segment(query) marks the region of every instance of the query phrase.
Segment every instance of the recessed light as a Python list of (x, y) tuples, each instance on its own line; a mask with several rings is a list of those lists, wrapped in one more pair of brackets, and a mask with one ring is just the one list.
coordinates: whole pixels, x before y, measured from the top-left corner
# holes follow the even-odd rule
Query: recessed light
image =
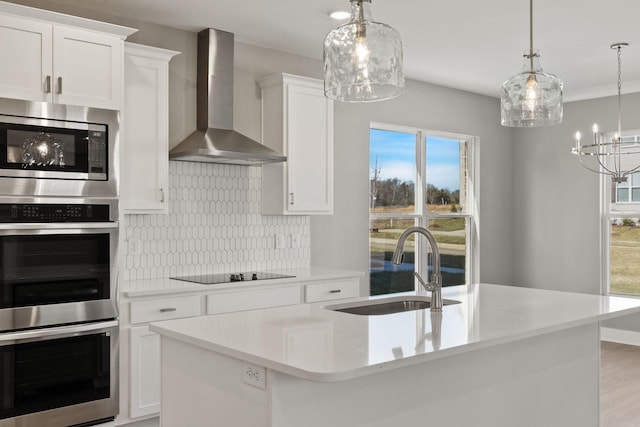
[(347, 11), (339, 10), (335, 10), (337, 11), (332, 11), (327, 14), (333, 19), (336, 20), (344, 20), (349, 18), (351, 14)]

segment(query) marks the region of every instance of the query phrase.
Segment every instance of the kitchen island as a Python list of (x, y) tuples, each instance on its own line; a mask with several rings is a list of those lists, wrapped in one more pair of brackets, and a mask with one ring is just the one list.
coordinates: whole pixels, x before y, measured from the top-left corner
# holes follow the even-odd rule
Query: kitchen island
[(460, 303), (445, 306), (441, 315), (425, 309), (382, 315), (366, 316), (331, 310), (349, 308), (359, 302), (309, 304), (153, 323), (149, 328), (162, 336), (161, 426), (173, 426), (331, 427), (433, 426), (599, 426), (599, 321), (640, 311), (640, 300), (483, 284), (444, 288), (443, 297)]

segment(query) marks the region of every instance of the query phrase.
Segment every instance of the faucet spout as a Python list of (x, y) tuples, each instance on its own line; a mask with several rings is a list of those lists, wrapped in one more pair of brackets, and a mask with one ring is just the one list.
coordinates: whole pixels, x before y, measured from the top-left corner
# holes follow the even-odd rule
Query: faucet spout
[(425, 228), (416, 226), (408, 228), (403, 232), (398, 240), (395, 250), (392, 257), (392, 264), (399, 265), (403, 263), (405, 242), (410, 235), (416, 233), (421, 234), (427, 238), (432, 251), (432, 263), (433, 267), (432, 276), (432, 281), (426, 284), (416, 272), (415, 275), (426, 291), (432, 291), (431, 312), (442, 312), (442, 293), (441, 295), (442, 284), (439, 247), (432, 233)]

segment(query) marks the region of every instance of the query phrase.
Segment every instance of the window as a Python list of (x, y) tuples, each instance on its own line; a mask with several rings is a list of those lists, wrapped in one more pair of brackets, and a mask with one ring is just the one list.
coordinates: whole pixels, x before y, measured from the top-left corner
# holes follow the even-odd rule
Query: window
[[(614, 184), (608, 176), (603, 175), (601, 179), (601, 191), (603, 206), (603, 280), (603, 288), (613, 294), (640, 295), (640, 283), (638, 279), (640, 275), (640, 171), (628, 177), (626, 182)], [(637, 142), (640, 131), (624, 132), (623, 141)], [(640, 153), (636, 158), (625, 157), (624, 162), (640, 163)], [(614, 135), (610, 134), (605, 136), (606, 140), (610, 139)]]
[(635, 173), (630, 176), (626, 182), (616, 184), (615, 199), (615, 203), (635, 203), (640, 202), (640, 173)]
[(404, 263), (398, 266), (392, 264), (391, 258), (400, 234), (408, 227), (421, 226), (430, 230), (436, 239), (441, 253), (441, 271), (443, 278), (443, 287), (469, 283), (475, 279), (477, 221), (475, 209), (476, 180), (474, 176), (474, 150), (477, 139), (469, 136), (380, 124), (372, 124), (370, 134), (370, 294), (375, 295), (411, 291), (415, 290), (414, 270), (429, 280), (428, 262), (429, 246), (423, 237), (415, 234), (406, 241)]

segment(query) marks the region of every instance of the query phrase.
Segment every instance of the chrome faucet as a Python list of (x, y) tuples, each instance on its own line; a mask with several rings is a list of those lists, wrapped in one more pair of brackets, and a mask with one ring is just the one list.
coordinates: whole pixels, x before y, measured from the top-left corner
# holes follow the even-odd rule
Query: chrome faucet
[(436, 241), (432, 233), (425, 228), (416, 226), (408, 228), (402, 233), (397, 243), (396, 248), (392, 257), (392, 264), (399, 265), (403, 263), (404, 255), (404, 247), (406, 239), (413, 233), (419, 233), (426, 237), (431, 247), (432, 253), (432, 262), (433, 266), (432, 277), (432, 282), (426, 283), (418, 273), (414, 272), (415, 277), (416, 277), (425, 290), (432, 293), (431, 302), (431, 312), (441, 312), (443, 304), (442, 297), (442, 279), (440, 271), (440, 252)]

